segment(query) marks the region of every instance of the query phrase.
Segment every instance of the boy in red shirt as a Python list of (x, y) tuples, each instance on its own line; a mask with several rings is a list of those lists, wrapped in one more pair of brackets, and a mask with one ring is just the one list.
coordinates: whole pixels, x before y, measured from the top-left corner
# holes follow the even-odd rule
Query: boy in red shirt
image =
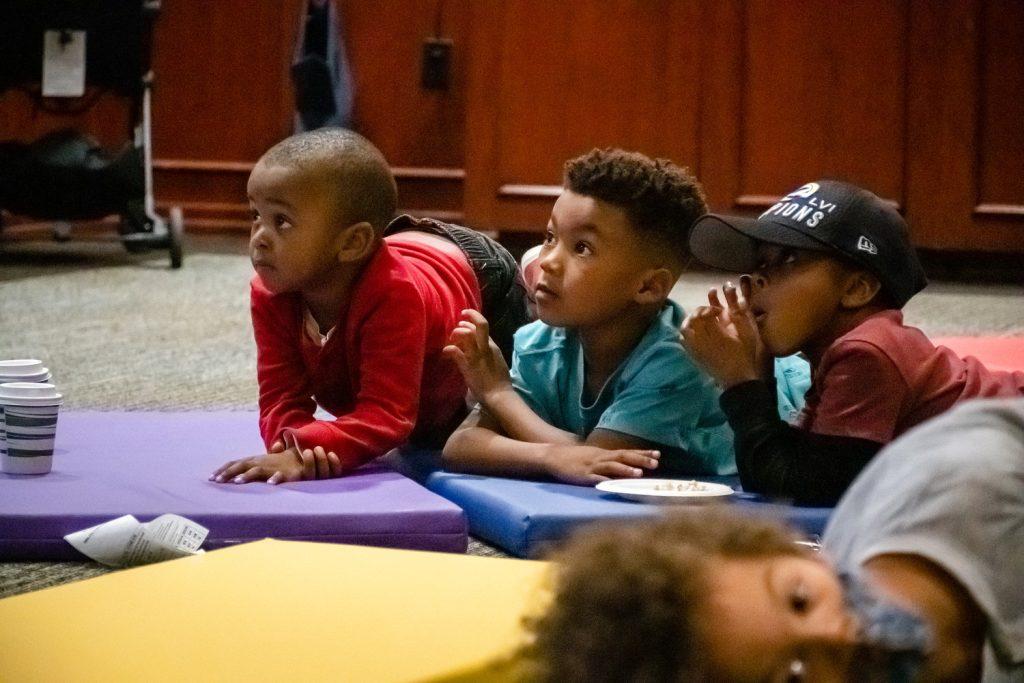
[[(692, 354), (724, 388), (720, 401), (735, 433), (737, 466), (744, 489), (805, 503), (833, 504), (881, 447), (914, 426), (950, 408), (955, 403), (975, 397), (1006, 397), (1024, 394), (1024, 372), (990, 372), (974, 358), (959, 359), (949, 348), (935, 347), (919, 329), (903, 326), (901, 307), (927, 283), (901, 215), (872, 193), (845, 183), (825, 180), (809, 183), (787, 195), (755, 220), (707, 214), (694, 225), (690, 241), (691, 252), (707, 265), (742, 273), (739, 293), (730, 282), (723, 289), (724, 303), (712, 289), (708, 306), (695, 311), (682, 326), (683, 341)], [(803, 352), (812, 365), (812, 385), (795, 426), (782, 422), (775, 411), (768, 358)]]
[[(240, 483), (265, 480), (270, 483), (339, 476), (409, 440), (438, 448), (466, 414), (466, 387), (456, 365), (441, 354), (464, 309), (484, 307), (500, 322), (496, 341), (510, 355), (512, 332), (528, 320), (525, 291), (516, 261), (498, 244), (473, 230), (403, 215), (389, 224), (396, 207), (396, 185), (386, 160), (367, 139), (344, 129), (320, 129), (288, 138), (270, 149), (255, 166), (247, 184), (253, 219), (249, 253), (256, 273), (251, 282), (251, 310), (256, 343), (261, 433), (267, 453), (226, 463), (211, 474), (211, 481)], [(317, 421), (314, 415), (317, 404), (337, 418)]]

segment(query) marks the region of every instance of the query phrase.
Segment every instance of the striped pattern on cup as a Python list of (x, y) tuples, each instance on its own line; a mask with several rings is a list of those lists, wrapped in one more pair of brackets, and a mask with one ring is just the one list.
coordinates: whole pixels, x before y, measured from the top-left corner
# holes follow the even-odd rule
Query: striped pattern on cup
[(4, 471), (11, 473), (46, 473), (51, 468), (59, 406), (28, 406), (0, 405), (0, 455)]

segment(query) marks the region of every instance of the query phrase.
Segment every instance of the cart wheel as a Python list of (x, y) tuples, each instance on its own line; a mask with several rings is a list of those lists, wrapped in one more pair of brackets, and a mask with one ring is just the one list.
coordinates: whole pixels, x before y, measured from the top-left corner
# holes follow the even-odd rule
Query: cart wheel
[(183, 241), (184, 221), (182, 208), (178, 206), (174, 206), (170, 208), (168, 225), (168, 237), (171, 269), (176, 269), (181, 268), (183, 261)]

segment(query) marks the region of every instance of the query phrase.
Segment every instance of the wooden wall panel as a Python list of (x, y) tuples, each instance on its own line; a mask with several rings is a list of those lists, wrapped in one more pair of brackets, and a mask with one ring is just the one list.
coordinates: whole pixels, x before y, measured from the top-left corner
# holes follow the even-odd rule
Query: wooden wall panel
[[(245, 182), (253, 163), (267, 148), (292, 132), (294, 97), (289, 71), (304, 0), (219, 0), (215, 2), (165, 1), (154, 35), (153, 145), (157, 202), (183, 205), (191, 229), (201, 225), (245, 226)], [(377, 144), (397, 169), (402, 209), (461, 219), (466, 39), (465, 5), (434, 0), (365, 2), (358, 0), (340, 0), (338, 4), (354, 76), (355, 100), (354, 127)], [(35, 111), (31, 99), (17, 91), (0, 95), (0, 139), (31, 140), (50, 130), (68, 125), (90, 133), (108, 148), (128, 139), (128, 101), (105, 95), (89, 113), (74, 117), (57, 117)], [(424, 39), (438, 31), (454, 41), (451, 87), (446, 91), (425, 91), (419, 86), (419, 62)]]
[[(916, 244), (932, 249), (1024, 253), (1024, 3), (1019, 0), (862, 0), (840, 3), (827, 0), (484, 0), (337, 0), (355, 81), (355, 127), (378, 145), (396, 170), (402, 208), (502, 231), (540, 230), (546, 221), (566, 159), (596, 146), (618, 146), (672, 159), (697, 171), (715, 210), (755, 213), (798, 183), (825, 175), (859, 183), (898, 203), (908, 218)], [(165, 1), (155, 36), (154, 146), (158, 202), (183, 204), (190, 223), (245, 225), (245, 177), (262, 151), (292, 131), (293, 96), (289, 72), (302, 0)], [(21, 92), (0, 94), (0, 139), (29, 139), (69, 123), (90, 132), (108, 147), (128, 138), (124, 101), (105, 96), (91, 112), (71, 118), (41, 114)], [(447, 91), (426, 91), (419, 84), (423, 40), (437, 33), (453, 40), (451, 83)]]
[(741, 137), (738, 122), (743, 103), (743, 77), (745, 65), (743, 45), (745, 33), (745, 5), (740, 1), (719, 2), (711, 1), (702, 2), (701, 26), (714, 28), (702, 32), (701, 76), (702, 86), (698, 95), (700, 143), (699, 162), (696, 169), (704, 187), (709, 204), (721, 210), (735, 208), (737, 198), (742, 194), (739, 170), (741, 155)]
[[(156, 100), (157, 189), (163, 202), (184, 204), (189, 215), (235, 222), (246, 214), (244, 184), (252, 163), (270, 146), (293, 131), (294, 94), (289, 73), (303, 0), (236, 1), (213, 4), (204, 20), (203, 31), (232, 38), (205, 46), (190, 38), (196, 30), (195, 8), (186, 3), (168, 3), (157, 36), (157, 70), (165, 100)], [(351, 0), (336, 4), (352, 72), (354, 97), (353, 127), (379, 146), (397, 172), (401, 210), (461, 219), (464, 108), (462, 102), (466, 27), (462, 7), (425, 0), (369, 3)], [(450, 88), (446, 91), (426, 91), (419, 86), (422, 41), (437, 32), (454, 40)]]
[(619, 0), (597, 3), (580, 0), (552, 3), (541, 0), (518, 0), (491, 4), (476, 12), (489, 15), (472, 24), (486, 36), (476, 41), (477, 50), (497, 50), (497, 56), (481, 53), (469, 95), (470, 139), (492, 138), (483, 148), (472, 147), (466, 154), (486, 158), (472, 167), (471, 172), (487, 174), (487, 181), (467, 187), (467, 216), (489, 227), (509, 229), (543, 227), (560, 184), (563, 162), (594, 147), (619, 146), (695, 166), (698, 158), (697, 128), (699, 67), (696, 21), (699, 9), (696, 2)]
[[(466, 73), (469, 56), (469, 13), (467, 4), (432, 0), (381, 0), (371, 3), (360, 0), (346, 0), (338, 4), (354, 81), (355, 101), (353, 127), (377, 145), (396, 171), (401, 209), (457, 221), (462, 220), (464, 166)], [(445, 90), (429, 90), (421, 87), (422, 50), (425, 39), (436, 36), (452, 40), (449, 87)]]
[(1014, 81), (998, 74), (1002, 68), (1021, 63), (1022, 43), (1017, 43), (1005, 65), (986, 60), (996, 53), (987, 52), (986, 45), (1004, 45), (1005, 36), (1019, 30), (1020, 10), (1011, 3), (1000, 5), (977, 0), (937, 5), (926, 0), (914, 0), (911, 7), (910, 66), (911, 81), (908, 87), (908, 119), (913, 122), (909, 135), (907, 216), (915, 243), (920, 247), (942, 250), (1024, 252), (1024, 217), (975, 210), (985, 193), (996, 192), (1000, 200), (1019, 205), (1024, 197), (1024, 179), (1019, 172), (997, 182), (992, 177), (1020, 169), (1020, 158), (1007, 160), (997, 148), (1004, 144), (1013, 145), (1013, 137), (1005, 134), (1007, 128), (1019, 127), (1024, 117), (1024, 108), (1019, 91), (1007, 90)]
[(216, 161), (254, 161), (268, 146), (290, 133), (293, 95), (288, 71), (298, 25), (298, 0), (203, 3), (201, 14), (194, 3), (165, 1), (155, 34), (154, 67), (158, 85), (154, 93), (154, 148), (159, 158)]
[[(465, 4), (430, 0), (381, 0), (371, 3), (360, 0), (347, 0), (339, 5), (356, 92), (354, 127), (378, 146), (394, 167), (462, 168), (464, 163), (465, 89), (465, 65), (468, 58), (468, 13)], [(428, 90), (420, 87), (421, 62), (424, 40), (436, 34), (452, 41), (451, 79), (447, 90)]]
[(81, 113), (56, 113), (40, 108), (35, 99), (24, 91), (11, 89), (0, 95), (0, 140), (32, 141), (50, 132), (67, 127), (89, 131), (94, 138), (108, 148), (118, 147), (129, 139), (130, 117), (123, 99), (114, 95), (100, 94), (93, 107)]
[(467, 104), (466, 215), (469, 223), (499, 230), (541, 229), (557, 186), (560, 163), (579, 149), (610, 144), (668, 156), (696, 168), (715, 210), (755, 213), (798, 184), (819, 177), (839, 178), (867, 187), (902, 208), (918, 246), (947, 250), (1024, 252), (1022, 146), (1024, 132), (1022, 4), (1013, 0), (969, 0), (938, 4), (925, 0), (864, 0), (859, 2), (739, 0), (681, 0), (665, 3), (545, 3), (522, 0), (508, 3), (475, 3), (471, 74)]
[(761, 0), (749, 3), (745, 19), (744, 72), (741, 79), (743, 107), (736, 122), (742, 133), (740, 164), (740, 195), (735, 199), (738, 206), (764, 207), (773, 204), (776, 197), (808, 181), (823, 177), (845, 180), (867, 187), (881, 196), (902, 202), (905, 135), (905, 39), (907, 24), (903, 3), (881, 0), (840, 3), (823, 0), (800, 3), (789, 11), (780, 11), (779, 2)]
[[(985, 4), (981, 21), (980, 48), (980, 68), (977, 80), (979, 95), (977, 99), (980, 108), (977, 140), (978, 148), (978, 213), (990, 216), (1016, 216), (1024, 218), (1024, 49), (1024, 4), (1018, 0), (992, 0)], [(1021, 236), (1024, 241), (1024, 224)]]
[(298, 27), (299, 0), (241, 2), (237, 1), (209, 3), (165, 2), (154, 34), (153, 138), (156, 194), (161, 204), (182, 204), (193, 227), (205, 219), (224, 220), (236, 225), (246, 214), (245, 183), (252, 164), (267, 148), (292, 132), (293, 95), (288, 71)]

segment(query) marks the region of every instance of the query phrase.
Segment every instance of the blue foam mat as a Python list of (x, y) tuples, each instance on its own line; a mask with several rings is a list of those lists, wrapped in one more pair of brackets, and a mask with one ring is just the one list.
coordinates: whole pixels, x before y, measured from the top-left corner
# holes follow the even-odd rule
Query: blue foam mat
[[(470, 533), (519, 557), (536, 557), (583, 525), (594, 522), (649, 517), (665, 511), (667, 507), (628, 501), (593, 488), (556, 483), (444, 472), (440, 468), (440, 457), (437, 452), (416, 450), (390, 453), (388, 460), (393, 467), (464, 510), (469, 520)], [(786, 522), (812, 537), (821, 534), (833, 508), (802, 507), (769, 502), (757, 495), (740, 492), (731, 504), (741, 511)], [(705, 481), (717, 481), (738, 488), (737, 477), (700, 477)]]

